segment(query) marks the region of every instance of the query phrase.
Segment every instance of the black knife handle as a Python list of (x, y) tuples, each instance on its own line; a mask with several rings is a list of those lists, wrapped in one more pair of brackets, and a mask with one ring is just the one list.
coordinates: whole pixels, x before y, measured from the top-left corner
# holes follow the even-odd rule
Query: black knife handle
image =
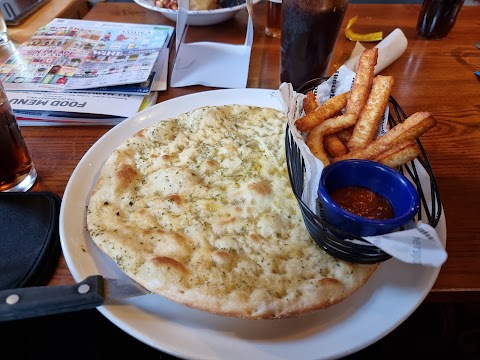
[(35, 317), (69, 312), (94, 308), (104, 303), (104, 280), (102, 276), (96, 275), (88, 277), (83, 281), (74, 285), (58, 286), (50, 286), (28, 287), (0, 291), (0, 321), (16, 320)]

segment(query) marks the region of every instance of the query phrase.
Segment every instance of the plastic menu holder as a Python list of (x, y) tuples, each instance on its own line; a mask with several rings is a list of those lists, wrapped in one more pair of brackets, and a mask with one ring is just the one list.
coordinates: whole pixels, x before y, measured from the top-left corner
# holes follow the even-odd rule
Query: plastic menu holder
[(0, 195), (0, 290), (11, 289), (22, 287), (46, 285), (55, 271), (61, 251), (59, 236), (59, 217), (61, 198), (51, 192), (7, 192)]
[(171, 87), (182, 87), (194, 85), (199, 85), (224, 88), (245, 88), (247, 84), (251, 50), (253, 39), (252, 4), (251, 0), (247, 0), (248, 21), (247, 26), (245, 43), (241, 45), (230, 44), (214, 42), (196, 42), (188, 43), (184, 42), (187, 29), (188, 7), (188, 0), (180, 0), (177, 14), (176, 37), (176, 56), (174, 61), (171, 79)]

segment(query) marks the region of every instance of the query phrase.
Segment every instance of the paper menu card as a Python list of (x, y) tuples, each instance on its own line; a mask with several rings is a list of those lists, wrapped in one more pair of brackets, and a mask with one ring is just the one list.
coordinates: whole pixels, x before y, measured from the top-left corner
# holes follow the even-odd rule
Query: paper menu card
[[(0, 77), (6, 90), (59, 92), (121, 85), (142, 83), (149, 79), (153, 70), (157, 65), (157, 60), (168, 46), (174, 30), (172, 26), (137, 24), (56, 18), (47, 24), (41, 27), (0, 66)], [(112, 93), (117, 92), (111, 88)]]
[(253, 41), (253, 34), (252, 7), (251, 0), (247, 0), (248, 20), (245, 43), (242, 45), (237, 45), (213, 42), (202, 42), (184, 43), (187, 30), (188, 4), (188, 0), (180, 0), (177, 14), (176, 37), (176, 56), (174, 61), (170, 84), (171, 87), (181, 87), (195, 85), (199, 85), (224, 88), (245, 88), (247, 83), (251, 49)]

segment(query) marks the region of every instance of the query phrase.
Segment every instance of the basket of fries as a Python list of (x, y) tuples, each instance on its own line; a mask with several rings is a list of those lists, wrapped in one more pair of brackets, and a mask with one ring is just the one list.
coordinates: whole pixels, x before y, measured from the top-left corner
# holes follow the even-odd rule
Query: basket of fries
[[(377, 160), (397, 169), (411, 181), (416, 188), (420, 198), (420, 208), (413, 221), (426, 223), (435, 228), (440, 220), (442, 209), (438, 187), (426, 152), (419, 138), (429, 128), (426, 124), (423, 129), (415, 133), (416, 129), (422, 129), (422, 125), (410, 125), (417, 116), (407, 116), (400, 106), (388, 92), (383, 108), (388, 107), (386, 123), (387, 132), (371, 141), (370, 148), (364, 151), (351, 152), (351, 158), (367, 158), (377, 161), (370, 150), (379, 146), (388, 141), (392, 141), (394, 151), (382, 151), (383, 160)], [(351, 262), (369, 264), (377, 263), (390, 259), (392, 256), (365, 239), (359, 236), (349, 233), (326, 222), (321, 216), (322, 210), (318, 207), (315, 212), (304, 200), (306, 166), (304, 156), (292, 134), (291, 127), (296, 126), (291, 123), (287, 126), (285, 139), (286, 155), (288, 171), (293, 191), (301, 210), (307, 229), (312, 237), (323, 250), (335, 257)], [(298, 91), (306, 95), (315, 94), (318, 85), (327, 79), (313, 79)], [(398, 135), (389, 131), (396, 128), (396, 133), (405, 128), (404, 134), (408, 133), (406, 141), (400, 141)], [(335, 157), (325, 151), (329, 159), (324, 165), (328, 167), (328, 162), (348, 157), (348, 155)], [(404, 151), (404, 142), (413, 143), (408, 151)], [(300, 116), (304, 116), (307, 109), (304, 100), (304, 110)], [(312, 150), (316, 157), (322, 160), (322, 154), (318, 155)], [(370, 71), (373, 78), (373, 67), (365, 71)], [(356, 78), (361, 70), (359, 65)], [(307, 146), (309, 140), (305, 135)], [(354, 83), (352, 91), (356, 88)], [(405, 230), (401, 227), (398, 231)]]

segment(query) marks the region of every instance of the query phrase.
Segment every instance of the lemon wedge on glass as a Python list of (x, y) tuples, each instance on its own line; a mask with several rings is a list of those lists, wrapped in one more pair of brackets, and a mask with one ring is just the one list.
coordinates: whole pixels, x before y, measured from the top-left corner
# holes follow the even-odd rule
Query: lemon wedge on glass
[(376, 32), (364, 34), (359, 34), (354, 32), (351, 28), (351, 27), (355, 22), (358, 16), (355, 16), (348, 21), (345, 31), (345, 34), (348, 39), (352, 41), (356, 41), (369, 42), (378, 41), (383, 39), (383, 32)]

